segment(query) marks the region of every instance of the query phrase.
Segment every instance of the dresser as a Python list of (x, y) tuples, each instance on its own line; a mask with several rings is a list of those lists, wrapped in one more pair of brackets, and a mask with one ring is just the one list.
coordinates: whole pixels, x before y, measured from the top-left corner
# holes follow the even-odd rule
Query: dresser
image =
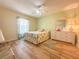
[(52, 31), (51, 34), (51, 39), (62, 41), (67, 42), (74, 44), (75, 44), (75, 33), (73, 32), (59, 31)]

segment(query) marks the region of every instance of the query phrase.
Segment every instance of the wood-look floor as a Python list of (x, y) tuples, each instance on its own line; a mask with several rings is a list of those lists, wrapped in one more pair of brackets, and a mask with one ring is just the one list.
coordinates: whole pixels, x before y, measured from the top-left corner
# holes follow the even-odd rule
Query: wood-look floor
[(0, 59), (79, 59), (79, 49), (72, 45), (67, 43), (56, 41), (49, 39), (51, 40), (47, 40), (47, 41), (42, 43), (38, 45), (35, 45), (29, 42), (21, 40), (11, 42), (2, 44), (0, 46)]

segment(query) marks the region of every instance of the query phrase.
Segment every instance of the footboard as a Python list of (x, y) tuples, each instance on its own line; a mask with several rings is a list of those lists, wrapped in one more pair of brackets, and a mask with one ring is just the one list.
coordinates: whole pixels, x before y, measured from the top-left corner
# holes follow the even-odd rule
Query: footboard
[(47, 32), (28, 32), (30, 33), (26, 33), (26, 37), (25, 40), (29, 41), (35, 44), (37, 44), (43, 42), (48, 39), (49, 39), (49, 33)]

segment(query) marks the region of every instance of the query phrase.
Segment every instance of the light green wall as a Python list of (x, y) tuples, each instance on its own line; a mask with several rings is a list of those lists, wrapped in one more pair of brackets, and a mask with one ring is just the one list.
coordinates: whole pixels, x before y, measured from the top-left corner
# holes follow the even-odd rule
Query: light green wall
[(63, 27), (63, 23), (58, 21), (62, 19), (62, 17), (65, 17), (63, 10), (62, 12), (58, 12), (47, 16), (40, 17), (38, 20), (38, 29), (42, 29), (55, 30), (56, 26), (62, 25), (60, 26)]
[[(62, 11), (54, 13), (53, 13), (50, 15), (45, 16), (38, 18), (38, 29), (42, 29), (55, 30), (57, 26), (61, 26), (59, 27), (64, 28), (65, 27), (67, 23), (67, 19), (68, 21), (69, 20), (73, 18), (76, 19), (74, 18), (79, 18), (78, 16), (79, 14), (79, 7), (76, 8), (68, 10), (64, 11), (66, 10)], [(65, 23), (60, 21), (60, 20), (64, 19), (66, 20), (66, 22)]]

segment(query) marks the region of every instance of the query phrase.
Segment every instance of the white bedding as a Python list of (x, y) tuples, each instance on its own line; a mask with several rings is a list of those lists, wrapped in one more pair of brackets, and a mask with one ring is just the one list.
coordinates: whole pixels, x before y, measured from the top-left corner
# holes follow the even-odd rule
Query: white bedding
[(43, 31), (45, 32), (39, 32), (35, 31), (37, 32), (27, 32), (26, 35), (25, 40), (32, 42), (32, 43), (37, 44), (42, 42), (48, 39), (49, 39), (49, 32)]

